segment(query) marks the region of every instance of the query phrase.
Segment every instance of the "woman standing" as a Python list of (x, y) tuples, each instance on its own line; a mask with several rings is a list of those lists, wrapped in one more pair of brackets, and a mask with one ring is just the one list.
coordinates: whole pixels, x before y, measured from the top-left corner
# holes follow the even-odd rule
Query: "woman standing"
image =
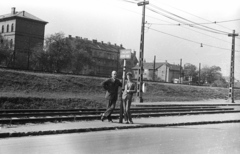
[(129, 72), (125, 75), (127, 75), (127, 80), (128, 80), (124, 88), (124, 91), (122, 97), (123, 101), (124, 117), (124, 118), (126, 122), (126, 124), (129, 124), (129, 121), (132, 125), (133, 123), (131, 115), (130, 108), (132, 100), (133, 93), (136, 93), (136, 88), (135, 84), (132, 80), (132, 74), (133, 73)]

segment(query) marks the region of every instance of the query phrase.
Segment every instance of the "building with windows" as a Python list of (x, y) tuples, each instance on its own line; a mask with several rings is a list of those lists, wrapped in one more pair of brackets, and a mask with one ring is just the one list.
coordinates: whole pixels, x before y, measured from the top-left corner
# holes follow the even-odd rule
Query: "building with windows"
[[(144, 70), (143, 75), (143, 79), (146, 80), (153, 80), (153, 75), (155, 75), (154, 79), (157, 81), (171, 82), (175, 82), (175, 80), (180, 78), (180, 65), (171, 64), (167, 62), (155, 63), (155, 70), (154, 67), (154, 63), (149, 63), (145, 62), (144, 64), (143, 62), (143, 68)], [(134, 77), (136, 80), (138, 76), (138, 72), (139, 66), (136, 66), (132, 68), (132, 69), (134, 73)]]
[[(10, 48), (14, 51), (12, 60), (17, 63), (16, 64), (15, 66), (26, 68), (31, 51), (31, 50), (37, 46), (42, 47), (44, 42), (44, 38), (45, 26), (47, 22), (25, 11), (19, 11), (18, 13), (14, 7), (12, 8), (11, 9), (11, 13), (3, 15), (0, 15), (0, 35), (5, 39), (9, 41)], [(0, 41), (3, 42), (3, 40)]]
[[(98, 42), (96, 39), (90, 40), (89, 39), (76, 36), (77, 37), (72, 37), (70, 34), (67, 39), (80, 42), (80, 44), (84, 44), (85, 47), (87, 52), (89, 53), (92, 58), (94, 62), (94, 64), (86, 64), (83, 69), (81, 73), (84, 74), (88, 74), (100, 76), (110, 76), (112, 71), (114, 70), (118, 72), (118, 78), (122, 77), (123, 67), (123, 60), (120, 59), (120, 50), (122, 49), (126, 49), (121, 45), (113, 44), (109, 42), (108, 43), (102, 42), (104, 41)], [(136, 57), (136, 51), (134, 51), (131, 55), (131, 59), (127, 60), (126, 65), (126, 71), (131, 71), (131, 68), (136, 65), (138, 61)]]

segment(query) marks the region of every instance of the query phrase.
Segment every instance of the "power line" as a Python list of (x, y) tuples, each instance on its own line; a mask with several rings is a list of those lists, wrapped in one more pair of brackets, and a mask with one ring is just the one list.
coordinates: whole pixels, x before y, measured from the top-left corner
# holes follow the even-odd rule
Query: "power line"
[(148, 7), (147, 8), (147, 9), (153, 12), (163, 16), (172, 20), (185, 24), (187, 24), (191, 27), (206, 31), (214, 33), (223, 35), (227, 35), (227, 33), (225, 34), (211, 30), (200, 27), (194, 26), (188, 23), (182, 21), (174, 18), (162, 13)]
[(232, 19), (234, 20), (230, 20), (215, 22), (217, 21), (214, 22), (215, 24), (218, 23), (230, 22), (239, 21), (240, 19)]
[[(219, 21), (210, 22), (202, 23), (190, 24), (193, 25), (201, 25), (210, 24), (214, 24), (228, 22), (232, 22), (240, 20), (240, 19), (233, 19), (235, 20), (231, 20)], [(190, 25), (188, 24), (165, 24), (153, 23), (151, 24), (158, 25), (172, 25), (179, 26), (186, 25)]]
[[(223, 31), (216, 29), (203, 25), (197, 23), (187, 19), (175, 14), (161, 8), (152, 4), (149, 5), (157, 9), (169, 14), (181, 19), (194, 24), (197, 25), (201, 26), (205, 28), (211, 29), (212, 30), (220, 32), (218, 33), (228, 34), (228, 32)], [(188, 25), (193, 26), (191, 24)]]
[[(188, 25), (191, 27), (197, 28), (201, 30), (203, 30), (214, 33), (218, 34), (222, 34), (225, 33), (223, 34), (228, 35), (228, 33), (226, 32), (221, 31), (205, 26), (203, 27), (208, 28), (213, 30), (209, 30), (199, 27), (193, 26), (193, 24), (191, 24), (184, 22), (180, 20), (178, 20), (174, 18), (170, 17), (166, 15), (156, 11), (152, 9), (150, 9), (147, 7), (148, 9), (156, 13), (164, 16), (172, 20), (177, 21), (183, 24)], [(137, 2), (135, 2), (127, 0), (122, 0), (120, 1), (128, 2), (136, 4), (136, 3), (140, 1), (137, 0), (133, 0), (135, 1)], [(198, 24), (187, 19), (183, 18), (184, 19), (195, 24)], [(160, 9), (162, 9), (156, 6), (154, 6)], [(220, 32), (215, 32), (218, 31)], [(175, 16), (177, 16), (176, 14)], [(164, 22), (166, 22), (165, 20)], [(213, 31), (214, 30), (216, 31)]]
[(135, 2), (128, 0), (119, 0), (122, 1), (130, 3), (137, 4), (137, 2)]
[[(160, 20), (162, 19), (157, 18), (147, 15), (145, 15), (151, 18), (159, 20), (165, 22), (166, 22), (170, 24), (164, 24), (167, 25), (174, 25), (181, 26), (183, 28), (185, 28), (189, 30), (193, 31), (197, 33), (199, 33), (206, 36), (219, 40), (224, 42), (229, 43), (231, 44), (232, 43), (227, 41), (211, 36), (206, 34), (193, 30), (186, 27), (183, 27), (180, 25), (190, 25), (185, 23), (179, 24), (174, 24), (168, 21)], [(233, 19), (235, 20), (220, 21), (221, 22), (227, 22), (240, 20), (240, 19)], [(140, 14), (141, 16), (141, 14), (124, 8), (120, 8), (134, 13)], [(151, 25), (146, 29), (152, 29), (150, 28), (153, 23), (145, 23)], [(160, 13), (158, 11), (152, 10), (150, 10), (156, 13)], [(129, 0), (120, 0), (122, 1), (129, 2)], [(170, 19), (175, 20), (175, 19), (170, 17)], [(215, 47), (210, 45), (209, 45), (210, 47)], [(136, 0), (134, 0), (138, 2), (140, 1)], [(135, 2), (130, 2), (133, 3), (137, 3)], [(201, 23), (197, 23), (195, 24), (199, 24)], [(204, 44), (207, 46), (208, 46), (208, 45)], [(169, 18), (168, 16), (167, 18)], [(161, 25), (160, 23), (159, 25)], [(208, 29), (207, 31), (209, 31)], [(211, 30), (210, 32), (212, 32)], [(240, 39), (239, 37), (238, 39)], [(238, 46), (240, 46), (239, 44)], [(202, 28), (201, 29), (202, 31)]]
[[(206, 33), (199, 32), (195, 30), (185, 27), (183, 27), (181, 26), (181, 28), (184, 28), (195, 32), (209, 37), (216, 39), (220, 41), (225, 42), (231, 44), (232, 44), (232, 42), (226, 41), (222, 39), (220, 39), (216, 37), (214, 37), (210, 35), (204, 34)], [(148, 23), (146, 24), (155, 25), (152, 23)], [(176, 26), (180, 26), (181, 25), (174, 25)], [(240, 46), (240, 45), (236, 45), (239, 46)], [(167, 24), (166, 23), (166, 25), (167, 25)], [(171, 25), (172, 25), (172, 24), (171, 23)]]
[[(162, 2), (160, 2), (161, 3), (167, 6), (175, 9), (185, 13), (206, 21), (211, 22), (210, 20), (201, 17), (188, 12), (190, 12), (185, 11), (178, 8), (177, 8), (170, 5), (168, 5)], [(219, 26), (223, 28), (224, 28), (229, 30), (233, 30), (227, 27), (217, 24)], [(159, 2), (159, 1), (158, 1)]]
[[(191, 42), (197, 44), (201, 45), (201, 44), (205, 46), (216, 48), (224, 50), (231, 51), (230, 49), (224, 48), (219, 47), (207, 44), (203, 43), (202, 43), (188, 39), (174, 35), (164, 32), (151, 28), (148, 28), (154, 31), (168, 35), (176, 38)], [(236, 51), (236, 52), (240, 52), (240, 51)]]
[[(162, 20), (158, 18), (152, 16), (146, 15), (147, 17), (158, 20), (164, 22), (171, 24), (174, 24), (168, 21)], [(141, 13), (130, 10), (125, 8), (120, 7), (116, 7), (130, 12), (140, 15), (143, 15)]]

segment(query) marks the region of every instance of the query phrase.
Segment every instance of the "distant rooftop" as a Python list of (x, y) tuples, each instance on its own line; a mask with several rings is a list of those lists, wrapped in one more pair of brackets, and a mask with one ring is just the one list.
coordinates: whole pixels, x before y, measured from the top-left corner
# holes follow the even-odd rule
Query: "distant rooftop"
[(70, 34), (68, 38), (71, 39), (78, 39), (85, 42), (87, 45), (88, 43), (88, 46), (95, 49), (109, 51), (118, 52), (120, 48), (121, 49), (125, 49), (122, 45), (121, 43), (120, 45), (109, 43), (111, 42), (106, 43), (102, 41), (100, 42), (99, 43), (96, 39), (90, 40), (89, 39), (76, 36), (77, 37), (72, 37)]
[(21, 11), (17, 12), (14, 6), (11, 10), (11, 13), (3, 15), (0, 15), (0, 20), (1, 20), (13, 17), (18, 17), (28, 19), (39, 21), (45, 23), (49, 23), (45, 21), (25, 11)]
[[(167, 62), (157, 62), (159, 63), (155, 63), (155, 69), (157, 69), (162, 66), (162, 65), (167, 64), (167, 66), (168, 66), (170, 70), (180, 70), (180, 66), (178, 65), (171, 64)], [(154, 63), (144, 62), (143, 65), (144, 69), (153, 69)], [(136, 66), (131, 69), (139, 69), (139, 67), (137, 64)]]

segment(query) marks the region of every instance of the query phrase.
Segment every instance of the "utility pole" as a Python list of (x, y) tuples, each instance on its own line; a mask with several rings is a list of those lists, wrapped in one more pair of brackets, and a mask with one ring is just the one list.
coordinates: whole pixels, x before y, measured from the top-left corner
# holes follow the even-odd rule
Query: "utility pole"
[(234, 65), (235, 61), (234, 63), (235, 59), (235, 37), (239, 35), (237, 34), (235, 34), (235, 30), (234, 29), (232, 34), (228, 34), (229, 37), (232, 37), (232, 46), (231, 55), (231, 59), (230, 74), (229, 89), (229, 93), (228, 97), (229, 101), (231, 98), (232, 103), (234, 103)]
[(201, 67), (201, 63), (199, 63), (199, 75), (198, 82), (200, 86), (200, 77)]
[(180, 73), (179, 77), (180, 75), (179, 79), (180, 85), (182, 82), (182, 59), (180, 59)]
[(166, 63), (166, 64), (165, 77), (165, 82), (167, 82), (167, 59), (165, 63)]
[(142, 93), (143, 77), (143, 64), (144, 48), (144, 37), (145, 21), (145, 5), (149, 4), (149, 1), (145, 1), (145, 0), (143, 2), (139, 2), (138, 5), (139, 6), (143, 6), (142, 14), (142, 18), (141, 33), (140, 47), (139, 60), (139, 66), (137, 82), (137, 93), (136, 102), (143, 102)]
[(154, 56), (154, 60), (153, 69), (153, 81), (155, 81), (155, 64), (156, 56)]

